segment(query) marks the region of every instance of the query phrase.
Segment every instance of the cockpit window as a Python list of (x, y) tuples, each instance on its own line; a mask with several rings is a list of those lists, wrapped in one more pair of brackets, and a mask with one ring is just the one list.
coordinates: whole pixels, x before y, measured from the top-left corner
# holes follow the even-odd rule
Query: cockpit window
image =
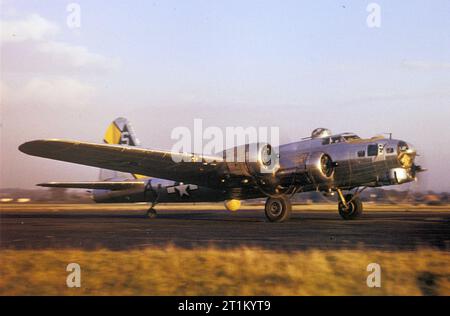
[(335, 144), (345, 142), (349, 142), (353, 140), (357, 140), (362, 139), (358, 136), (353, 134), (345, 134), (343, 135), (338, 135), (330, 137), (327, 137), (323, 139), (322, 144), (323, 145)]
[(356, 135), (346, 135), (348, 136), (343, 136), (345, 140), (345, 141), (349, 142), (348, 141), (356, 140), (360, 139), (360, 137)]
[(334, 144), (343, 142), (344, 140), (342, 136), (337, 136), (335, 137), (331, 137), (331, 144)]
[(376, 144), (371, 144), (373, 145), (368, 145), (367, 155), (370, 156), (377, 156), (378, 154), (378, 145)]

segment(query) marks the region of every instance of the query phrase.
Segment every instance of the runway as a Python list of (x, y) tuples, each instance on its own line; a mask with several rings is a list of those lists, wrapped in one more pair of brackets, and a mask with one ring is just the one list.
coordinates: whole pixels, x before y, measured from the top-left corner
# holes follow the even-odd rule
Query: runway
[(224, 210), (220, 205), (204, 206), (164, 206), (160, 208), (156, 219), (150, 219), (145, 216), (145, 206), (116, 205), (98, 206), (93, 204), (79, 205), (10, 205), (1, 207), (0, 236), (0, 249), (83, 249), (87, 250), (103, 248), (117, 250), (172, 245), (184, 248), (205, 247), (231, 248), (244, 246), (280, 250), (325, 249), (353, 249), (412, 250), (423, 247), (430, 247), (446, 250), (450, 249), (450, 212), (449, 208), (405, 210), (399, 209), (368, 210), (359, 221), (343, 221), (337, 213), (329, 210), (297, 208), (293, 213), (290, 221), (283, 223), (272, 223), (266, 222), (262, 206), (246, 207), (241, 211), (233, 213)]

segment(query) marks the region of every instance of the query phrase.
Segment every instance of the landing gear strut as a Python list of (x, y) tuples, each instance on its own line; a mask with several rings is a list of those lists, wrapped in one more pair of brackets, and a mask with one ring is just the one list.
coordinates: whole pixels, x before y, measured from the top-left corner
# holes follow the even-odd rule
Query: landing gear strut
[(265, 214), (267, 218), (270, 222), (282, 222), (289, 219), (291, 212), (292, 208), (291, 203), (289, 199), (285, 197), (271, 197), (267, 199), (265, 206)]
[(338, 210), (341, 217), (346, 220), (353, 220), (358, 218), (362, 215), (363, 209), (363, 205), (358, 195), (349, 194), (343, 195), (342, 190), (338, 189), (339, 198), (340, 200), (338, 206)]
[(157, 191), (154, 190), (151, 185), (151, 180), (149, 180), (145, 188), (144, 195), (145, 196), (149, 195), (148, 199), (151, 204), (146, 214), (147, 218), (148, 218), (152, 219), (157, 217), (157, 213), (155, 209), (154, 208), (158, 202), (161, 190), (161, 184), (158, 184), (158, 186)]

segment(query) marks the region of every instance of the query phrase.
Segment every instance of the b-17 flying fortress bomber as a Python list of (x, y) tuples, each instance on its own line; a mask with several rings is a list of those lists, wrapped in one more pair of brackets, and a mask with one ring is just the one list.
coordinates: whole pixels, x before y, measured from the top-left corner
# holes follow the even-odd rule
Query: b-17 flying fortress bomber
[[(364, 139), (352, 133), (332, 134), (329, 129), (319, 128), (314, 130), (310, 137), (274, 148), (269, 143), (257, 144), (254, 151), (250, 150), (250, 145), (235, 146), (226, 152), (243, 152), (245, 157), (242, 161), (230, 160), (223, 152), (213, 158), (191, 153), (187, 159), (172, 159), (186, 154), (141, 148), (132, 127), (125, 118), (117, 118), (107, 129), (103, 144), (51, 139), (30, 141), (21, 145), (18, 149), (30, 155), (101, 168), (99, 182), (53, 182), (37, 184), (44, 187), (92, 189), (93, 200), (100, 203), (127, 202), (131, 203), (146, 202), (152, 204), (147, 213), (149, 217), (156, 217), (155, 205), (159, 203), (225, 202), (226, 208), (233, 211), (239, 209), (241, 200), (266, 197), (265, 214), (270, 222), (283, 222), (291, 216), (291, 196), (302, 192), (317, 191), (327, 194), (337, 193), (339, 215), (347, 221), (362, 216), (363, 208), (359, 195), (365, 188), (404, 184), (415, 180), (418, 173), (425, 170), (415, 163), (416, 149), (406, 141), (380, 137)], [(270, 164), (270, 172), (266, 171)]]

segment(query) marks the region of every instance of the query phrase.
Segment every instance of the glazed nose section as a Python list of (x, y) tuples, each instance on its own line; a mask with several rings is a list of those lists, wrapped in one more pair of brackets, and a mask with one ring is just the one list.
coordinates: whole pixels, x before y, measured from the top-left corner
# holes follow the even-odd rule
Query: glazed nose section
[(402, 167), (408, 170), (412, 168), (414, 164), (414, 162), (416, 155), (416, 151), (414, 147), (410, 144), (404, 141), (399, 141), (398, 144), (398, 160), (401, 166)]
[(415, 163), (416, 158), (418, 155), (415, 147), (409, 143), (402, 141), (394, 141), (390, 143), (393, 146), (397, 145), (397, 162), (396, 167), (389, 169), (389, 178), (387, 182), (392, 185), (402, 184), (410, 182), (417, 180), (416, 176), (418, 172), (425, 171), (423, 168)]
[(398, 141), (398, 160), (401, 166), (405, 171), (411, 181), (416, 179), (417, 173), (421, 172), (426, 171), (423, 167), (415, 163), (416, 157), (418, 156), (416, 148), (411, 144), (404, 141)]
[(404, 141), (398, 141), (398, 151), (399, 153), (416, 154), (416, 150), (414, 146), (411, 144)]

